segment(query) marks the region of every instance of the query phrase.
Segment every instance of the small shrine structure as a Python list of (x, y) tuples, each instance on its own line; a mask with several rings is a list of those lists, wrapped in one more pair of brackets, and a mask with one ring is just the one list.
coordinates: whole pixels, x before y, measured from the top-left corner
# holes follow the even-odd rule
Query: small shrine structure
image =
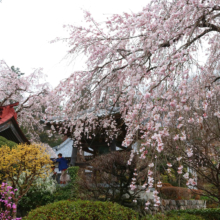
[(0, 136), (2, 136), (9, 140), (19, 144), (20, 143), (26, 143), (30, 144), (30, 143), (22, 131), (18, 124), (17, 119), (17, 114), (14, 108), (16, 105), (17, 107), (19, 103), (17, 102), (12, 104), (4, 106), (0, 106)]

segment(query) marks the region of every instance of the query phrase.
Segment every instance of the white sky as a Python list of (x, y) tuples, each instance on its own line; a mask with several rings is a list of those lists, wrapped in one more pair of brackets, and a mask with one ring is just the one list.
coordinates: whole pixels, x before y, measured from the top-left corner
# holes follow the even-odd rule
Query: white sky
[(62, 26), (66, 24), (74, 24), (82, 26), (83, 24), (83, 14), (82, 9), (88, 10), (92, 13), (93, 17), (99, 21), (104, 21), (106, 16), (108, 17), (113, 14), (125, 12), (138, 12), (146, 5), (148, 0), (79, 0), (0, 0), (0, 60), (4, 60), (10, 66), (19, 67), (22, 72), (29, 74), (33, 69), (41, 67), (48, 76), (48, 80), (53, 86), (57, 85), (60, 80), (66, 77), (75, 70), (82, 69), (83, 63), (71, 64), (64, 58), (67, 53), (67, 46), (62, 42), (50, 44), (49, 42), (57, 37), (64, 37), (68, 34)]

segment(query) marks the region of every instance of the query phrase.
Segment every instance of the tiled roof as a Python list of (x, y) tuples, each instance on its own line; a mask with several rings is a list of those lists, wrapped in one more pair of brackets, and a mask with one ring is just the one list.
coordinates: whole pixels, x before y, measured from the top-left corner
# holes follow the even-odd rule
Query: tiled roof
[[(54, 152), (58, 155), (60, 152), (64, 158), (66, 158), (71, 157), (72, 153), (73, 140), (69, 138), (67, 138), (63, 143), (53, 148)], [(87, 156), (92, 155), (92, 154), (85, 152), (84, 151), (84, 156)]]
[(67, 157), (71, 157), (72, 151), (73, 140), (69, 138), (67, 138), (63, 143), (53, 148), (53, 149), (57, 155), (58, 154), (61, 153), (64, 158)]
[[(100, 117), (105, 116), (111, 114), (121, 113), (120, 112), (120, 108), (118, 107), (113, 107), (115, 108), (110, 107), (105, 109), (100, 109), (97, 113), (96, 111), (96, 116)], [(53, 117), (49, 119), (46, 120), (42, 119), (41, 118), (41, 123), (46, 123), (44, 124), (51, 123), (60, 123), (70, 120), (67, 118), (65, 118), (61, 116), (57, 117)], [(91, 108), (91, 109), (84, 110), (79, 113), (75, 118), (76, 119), (84, 115), (89, 114), (95, 111), (95, 108)]]

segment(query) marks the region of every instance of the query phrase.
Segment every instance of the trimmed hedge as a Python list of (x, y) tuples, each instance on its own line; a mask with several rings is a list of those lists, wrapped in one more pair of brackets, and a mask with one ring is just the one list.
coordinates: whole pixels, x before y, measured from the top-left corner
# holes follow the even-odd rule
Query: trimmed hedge
[(5, 145), (10, 147), (11, 148), (15, 147), (15, 146), (18, 144), (5, 138), (1, 136), (0, 137), (0, 148), (1, 146), (5, 146)]
[(206, 220), (219, 220), (220, 218), (220, 208), (214, 208), (210, 209), (194, 209), (173, 211), (169, 213), (176, 213), (180, 214), (184, 213), (196, 215), (201, 216)]
[(118, 220), (133, 220), (138, 219), (138, 214), (131, 209), (121, 206), (118, 204), (109, 202), (87, 201), (78, 200), (76, 201), (61, 201), (44, 206), (38, 208), (29, 212), (28, 216), (22, 219), (25, 220), (47, 220), (51, 219), (56, 220), (66, 219), (83, 220), (97, 220), (101, 219)]

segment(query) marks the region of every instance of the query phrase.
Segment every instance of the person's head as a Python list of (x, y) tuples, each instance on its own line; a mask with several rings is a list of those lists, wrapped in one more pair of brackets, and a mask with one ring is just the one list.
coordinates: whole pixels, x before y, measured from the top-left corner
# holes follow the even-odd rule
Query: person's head
[(58, 157), (61, 158), (62, 156), (61, 152), (60, 154), (59, 152)]
[(51, 169), (54, 170), (55, 168), (55, 166), (51, 166)]

